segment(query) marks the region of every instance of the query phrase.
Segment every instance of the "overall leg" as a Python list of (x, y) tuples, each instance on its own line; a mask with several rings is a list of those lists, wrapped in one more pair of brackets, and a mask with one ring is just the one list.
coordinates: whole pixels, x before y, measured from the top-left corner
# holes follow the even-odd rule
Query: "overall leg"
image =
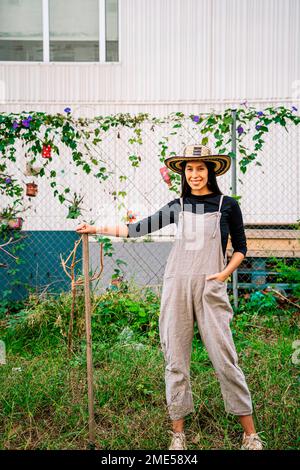
[(189, 289), (189, 280), (185, 277), (180, 278), (174, 277), (164, 278), (163, 288), (161, 299), (159, 322), (160, 341), (165, 361), (165, 380), (166, 400), (169, 413), (171, 420), (178, 420), (190, 413), (194, 411), (194, 407), (190, 381), (190, 368), (191, 350), (194, 328), (194, 320), (192, 306), (192, 298)]
[(233, 311), (228, 298), (227, 289), (227, 285), (221, 281), (213, 279), (206, 280), (204, 276), (202, 296), (197, 296), (195, 311), (198, 325), (201, 336), (220, 383), (223, 398), (226, 412), (240, 416), (247, 415), (251, 415), (253, 411), (251, 396), (243, 373), (238, 364), (238, 359), (230, 327), (230, 322), (233, 315)]

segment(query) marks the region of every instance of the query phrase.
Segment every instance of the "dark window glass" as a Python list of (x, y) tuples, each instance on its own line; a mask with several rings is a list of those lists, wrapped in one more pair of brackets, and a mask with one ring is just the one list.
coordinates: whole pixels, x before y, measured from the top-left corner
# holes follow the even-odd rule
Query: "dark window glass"
[(0, 0), (0, 61), (43, 61), (43, 44), (42, 21), (42, 0)]
[(49, 0), (49, 19), (50, 49), (50, 61), (99, 61), (99, 15), (98, 0)]
[(118, 0), (106, 0), (106, 62), (119, 61), (118, 44)]

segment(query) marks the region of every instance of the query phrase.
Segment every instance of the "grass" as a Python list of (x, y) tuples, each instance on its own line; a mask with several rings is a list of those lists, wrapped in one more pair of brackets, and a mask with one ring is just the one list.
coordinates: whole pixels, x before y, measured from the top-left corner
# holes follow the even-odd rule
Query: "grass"
[[(18, 323), (2, 329), (1, 338), (5, 340), (7, 351), (6, 364), (0, 367), (1, 425), (0, 449), (86, 449), (88, 440), (88, 417), (84, 338), (79, 336), (73, 356), (68, 361), (65, 332), (70, 299), (66, 296), (57, 300), (43, 300), (26, 307), (30, 314)], [(96, 449), (168, 449), (170, 435), (166, 431), (171, 428), (165, 401), (164, 362), (158, 339), (159, 298), (149, 292), (142, 298), (129, 293), (104, 295), (93, 315), (93, 330), (95, 338), (93, 342), (96, 443)], [(298, 312), (282, 309), (255, 314), (244, 305), (235, 313), (231, 325), (240, 365), (244, 373), (253, 399), (255, 424), (257, 431), (264, 431), (262, 436), (267, 442), (267, 449), (299, 449), (299, 406), (300, 366), (292, 363), (293, 341), (300, 338)], [(240, 449), (242, 429), (236, 417), (225, 412), (219, 384), (195, 325), (191, 366), (191, 381), (196, 412), (187, 416), (185, 427), (189, 449)], [(117, 335), (129, 324), (131, 335)], [(127, 307), (121, 316), (120, 304)], [(116, 316), (111, 315), (115, 308)]]

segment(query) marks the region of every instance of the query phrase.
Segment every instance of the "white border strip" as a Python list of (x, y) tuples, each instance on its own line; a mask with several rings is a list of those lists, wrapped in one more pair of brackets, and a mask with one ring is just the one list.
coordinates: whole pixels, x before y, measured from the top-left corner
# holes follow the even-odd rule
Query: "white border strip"
[(98, 0), (99, 2), (99, 59), (100, 63), (102, 63), (106, 61), (106, 4), (105, 0)]
[(43, 28), (43, 62), (49, 63), (50, 59), (50, 55), (49, 36), (49, 0), (43, 0), (42, 7)]

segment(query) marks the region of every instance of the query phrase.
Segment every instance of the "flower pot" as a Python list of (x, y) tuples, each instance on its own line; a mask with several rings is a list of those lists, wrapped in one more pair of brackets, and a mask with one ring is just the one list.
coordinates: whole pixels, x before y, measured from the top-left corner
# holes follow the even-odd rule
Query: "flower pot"
[(45, 158), (51, 158), (51, 145), (43, 145), (42, 153), (42, 157)]
[(130, 223), (132, 223), (136, 221), (136, 215), (132, 212), (134, 211), (128, 210), (127, 211), (126, 220)]
[(111, 280), (111, 285), (114, 286), (119, 287), (121, 283), (123, 280), (123, 276), (118, 276), (120, 277), (114, 278)]
[(31, 197), (35, 197), (38, 191), (38, 185), (33, 182), (31, 183), (27, 183), (26, 186), (26, 195)]
[(16, 217), (8, 220), (8, 227), (11, 229), (21, 230), (23, 223), (24, 219), (20, 217)]
[(168, 169), (167, 167), (162, 167), (161, 169), (160, 167), (160, 172), (163, 179), (168, 185), (169, 186), (171, 186), (171, 181)]
[(43, 167), (36, 167), (32, 166), (28, 161), (26, 164), (26, 167), (24, 173), (25, 176), (37, 176), (40, 172), (42, 168)]

